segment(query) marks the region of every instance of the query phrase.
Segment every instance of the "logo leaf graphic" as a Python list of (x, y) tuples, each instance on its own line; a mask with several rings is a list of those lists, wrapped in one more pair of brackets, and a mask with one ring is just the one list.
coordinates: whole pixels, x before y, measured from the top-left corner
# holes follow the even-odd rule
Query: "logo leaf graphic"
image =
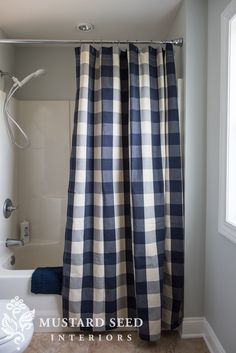
[(11, 337), (14, 336), (14, 335), (17, 330), (17, 322), (13, 319), (11, 319), (9, 315), (5, 313), (4, 314), (2, 321), (2, 331), (7, 334), (7, 335)]
[(1, 324), (1, 328), (3, 332), (7, 335), (7, 338), (11, 339), (13, 338), (14, 343), (18, 346), (17, 349), (18, 351), (20, 349), (19, 344), (24, 342), (25, 338), (24, 331), (33, 328), (33, 320), (35, 316), (35, 310), (31, 310), (25, 311), (27, 307), (22, 300), (17, 296), (10, 300), (6, 305), (7, 313), (4, 313)]
[(35, 310), (31, 310), (33, 311), (28, 311), (22, 314), (19, 320), (19, 324), (22, 332), (23, 331), (26, 329), (30, 329), (32, 326), (33, 325), (32, 320), (34, 319), (35, 315)]

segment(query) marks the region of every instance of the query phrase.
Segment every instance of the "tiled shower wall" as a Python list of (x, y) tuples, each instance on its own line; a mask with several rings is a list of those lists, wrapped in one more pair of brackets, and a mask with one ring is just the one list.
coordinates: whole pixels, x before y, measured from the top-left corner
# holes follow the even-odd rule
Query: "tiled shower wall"
[(18, 196), (19, 202), (18, 223), (26, 219), (30, 222), (31, 241), (38, 242), (59, 242), (63, 244), (66, 218), (67, 194), (69, 171), (69, 164), (71, 137), (71, 133), (74, 109), (74, 102), (70, 101), (17, 101), (17, 117), (20, 124), (30, 137), (31, 143), (30, 147), (25, 150), (18, 150)]
[[(6, 252), (5, 242), (7, 238), (16, 237), (17, 229), (17, 212), (13, 212), (10, 218), (6, 219), (3, 215), (2, 211), (4, 202), (7, 198), (11, 198), (16, 205), (18, 202), (18, 196), (17, 181), (18, 177), (17, 162), (17, 157), (14, 148), (11, 143), (6, 129), (3, 113), (3, 106), (5, 98), (5, 93), (0, 89), (0, 241), (2, 246), (0, 248), (0, 255)], [(11, 112), (13, 115), (16, 114), (16, 101), (13, 99), (11, 106)]]
[[(67, 193), (69, 174), (69, 163), (75, 101), (64, 100), (46, 101), (17, 100), (17, 118), (19, 123), (29, 136), (31, 141), (30, 147), (25, 150), (18, 150), (18, 197), (19, 201), (18, 222), (25, 220), (30, 221), (31, 241), (38, 242), (60, 242), (63, 246), (66, 217)], [(182, 121), (183, 117), (182, 107), (183, 108), (182, 80), (178, 79), (180, 116)]]

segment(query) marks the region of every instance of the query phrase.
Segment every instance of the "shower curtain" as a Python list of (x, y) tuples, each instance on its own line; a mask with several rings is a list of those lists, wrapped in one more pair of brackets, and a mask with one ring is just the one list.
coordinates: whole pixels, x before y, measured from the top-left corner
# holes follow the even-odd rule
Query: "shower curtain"
[(110, 323), (119, 318), (141, 318), (144, 324), (138, 329), (140, 338), (151, 341), (158, 339), (162, 330), (174, 329), (181, 323), (183, 298), (183, 198), (177, 94), (173, 48), (170, 43), (164, 47), (140, 49), (131, 44), (125, 52), (114, 46), (110, 48), (103, 47), (98, 50), (88, 44), (76, 49), (77, 90), (71, 158), (63, 274), (63, 309), (64, 317), (84, 320), (89, 319), (102, 323), (99, 327), (87, 328), (93, 330), (105, 330), (112, 329)]

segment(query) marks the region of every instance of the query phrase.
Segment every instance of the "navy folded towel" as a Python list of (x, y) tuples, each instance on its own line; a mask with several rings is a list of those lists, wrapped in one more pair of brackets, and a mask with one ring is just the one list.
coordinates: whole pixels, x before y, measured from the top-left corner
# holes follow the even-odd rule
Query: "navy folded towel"
[(37, 294), (57, 294), (61, 295), (62, 285), (62, 267), (41, 267), (36, 269), (33, 273), (31, 281), (31, 292)]

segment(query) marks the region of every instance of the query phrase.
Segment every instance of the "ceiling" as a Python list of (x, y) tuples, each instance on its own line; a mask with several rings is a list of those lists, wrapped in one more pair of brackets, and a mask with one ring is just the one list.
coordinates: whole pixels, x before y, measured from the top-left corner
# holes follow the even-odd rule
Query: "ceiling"
[[(0, 0), (0, 27), (9, 38), (56, 39), (105, 39), (109, 40), (136, 39), (140, 40), (159, 39), (165, 39), (168, 34), (169, 28), (180, 6), (181, 0)], [(82, 22), (87, 22), (92, 23), (95, 27), (95, 31), (88, 33), (82, 33), (76, 30), (76, 25)]]

